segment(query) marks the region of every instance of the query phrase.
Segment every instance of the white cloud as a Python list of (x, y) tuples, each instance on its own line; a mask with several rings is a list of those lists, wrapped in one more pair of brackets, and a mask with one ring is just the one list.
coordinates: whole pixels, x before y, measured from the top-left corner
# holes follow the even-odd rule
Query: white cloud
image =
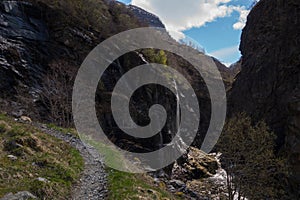
[[(218, 50), (213, 52), (208, 53), (208, 55), (212, 56), (219, 59), (221, 61), (223, 61), (227, 60), (228, 62), (228, 58), (229, 58), (233, 56), (238, 54), (239, 52), (239, 46), (237, 45), (229, 47), (228, 47), (221, 49)], [(228, 66), (231, 64), (229, 63), (224, 62), (222, 63), (226, 65), (227, 66)]]
[(233, 25), (233, 27), (235, 30), (239, 30), (243, 29), (246, 23), (247, 19), (247, 17), (250, 11), (245, 9), (244, 7), (237, 7), (236, 10), (240, 14), (239, 21)]
[(140, 7), (146, 10), (159, 16), (162, 21), (166, 26), (171, 35), (176, 39), (180, 39), (184, 37), (183, 31), (187, 30), (194, 27), (200, 27), (219, 18), (227, 17), (231, 15), (236, 10), (240, 15), (239, 21), (234, 26), (235, 29), (241, 28), (245, 23), (248, 12), (244, 7), (230, 5), (231, 0), (184, 0), (186, 1), (178, 0), (132, 0), (132, 4)]

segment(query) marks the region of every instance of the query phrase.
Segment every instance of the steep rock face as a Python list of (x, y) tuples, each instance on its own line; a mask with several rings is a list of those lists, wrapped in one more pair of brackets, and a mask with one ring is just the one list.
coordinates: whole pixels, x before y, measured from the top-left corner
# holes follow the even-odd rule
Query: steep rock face
[[(149, 109), (153, 104), (160, 104), (167, 110), (167, 121), (161, 132), (153, 137), (148, 139), (138, 139), (130, 137), (122, 132), (114, 121), (110, 107), (111, 94), (118, 80), (126, 73), (135, 67), (150, 62), (151, 58), (148, 54), (143, 55), (142, 52), (131, 52), (121, 57), (111, 65), (102, 78), (103, 85), (104, 87), (102, 91), (100, 90), (97, 97), (99, 107), (97, 111), (99, 121), (102, 122), (101, 126), (104, 127), (106, 133), (111, 133), (110, 137), (115, 138), (120, 147), (134, 151), (142, 152), (146, 152), (160, 149), (163, 146), (170, 143), (176, 133), (178, 128), (177, 126), (178, 120), (176, 104), (176, 94), (173, 94), (170, 90), (155, 84), (144, 86), (138, 89), (131, 98), (131, 103), (130, 112), (134, 121), (141, 126), (144, 126), (150, 123), (148, 115)], [(181, 58), (170, 53), (167, 53), (168, 65), (173, 67), (181, 73), (189, 82), (197, 94), (201, 112), (199, 132), (195, 142), (195, 146), (201, 146), (201, 144), (209, 125), (210, 115), (210, 97), (204, 81), (200, 75), (188, 62)], [(166, 77), (167, 79), (171, 77)]]
[(299, 108), (300, 100), (300, 34), (298, 28), (300, 25), (300, 2), (297, 0), (281, 0), (275, 1), (261, 0), (253, 9), (249, 15), (247, 24), (243, 31), (240, 49), (242, 53), (242, 70), (233, 86), (230, 97), (231, 107), (231, 114), (235, 112), (244, 111), (250, 114), (255, 121), (264, 119), (278, 136), (277, 142), (279, 147), (284, 147), (283, 150), (287, 152), (292, 163), (293, 173), (291, 180), (294, 192), (299, 198), (300, 178), (300, 106)]
[(32, 55), (45, 49), (45, 43), (49, 37), (45, 23), (41, 19), (41, 12), (33, 7), (29, 3), (12, 1), (3, 1), (0, 5), (0, 39), (0, 47), (1, 51), (0, 58), (0, 89), (3, 91), (1, 95), (8, 94), (14, 91), (20, 80), (25, 85), (29, 86), (34, 86), (38, 81), (44, 68), (37, 65), (37, 59)]
[[(89, 9), (92, 16), (87, 15), (79, 19), (76, 15), (81, 15), (84, 10), (76, 9), (77, 4), (67, 0), (56, 3), (46, 0), (37, 0), (17, 1), (9, 0), (0, 2), (0, 87), (1, 91), (0, 96), (0, 108), (4, 111), (10, 112), (23, 110), (25, 115), (29, 115), (34, 119), (45, 119), (47, 114), (40, 106), (40, 101), (39, 94), (45, 77), (52, 65), (61, 65), (61, 68), (71, 67), (77, 70), (84, 59), (94, 47), (106, 38), (121, 31), (141, 26), (137, 19), (126, 9), (125, 5), (121, 5), (109, 4), (104, 1), (91, 1), (83, 9)], [(102, 22), (97, 26), (92, 26), (93, 16)], [(99, 8), (93, 11), (91, 6)], [(127, 24), (122, 23), (123, 17)], [(121, 14), (122, 19), (118, 19)], [(96, 12), (100, 9), (100, 13)]]

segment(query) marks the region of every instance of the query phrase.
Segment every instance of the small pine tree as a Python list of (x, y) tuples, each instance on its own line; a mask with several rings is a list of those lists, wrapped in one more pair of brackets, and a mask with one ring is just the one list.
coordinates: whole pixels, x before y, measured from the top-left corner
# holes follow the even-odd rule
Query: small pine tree
[(281, 199), (282, 195), (284, 195), (283, 185), (279, 178), (285, 172), (283, 159), (278, 158), (274, 155), (275, 135), (270, 131), (265, 122), (261, 121), (254, 126), (252, 126), (251, 118), (242, 113), (237, 115), (229, 120), (226, 124), (218, 145), (222, 155), (221, 161), (227, 174), (227, 187), (230, 200), (247, 198), (250, 199)]
[(160, 50), (155, 57), (155, 62), (158, 63), (165, 65), (167, 65), (167, 58), (166, 53), (162, 50)]
[(166, 53), (162, 50), (157, 51), (153, 49), (146, 49), (142, 51), (143, 54), (147, 59), (150, 63), (155, 63), (160, 64), (167, 65), (167, 57)]

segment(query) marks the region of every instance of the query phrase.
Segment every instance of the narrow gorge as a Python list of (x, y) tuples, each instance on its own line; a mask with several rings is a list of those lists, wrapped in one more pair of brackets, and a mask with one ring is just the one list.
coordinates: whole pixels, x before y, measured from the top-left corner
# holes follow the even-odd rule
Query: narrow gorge
[[(188, 105), (180, 105), (178, 99), (185, 97), (178, 89), (176, 78), (166, 74), (161, 75), (173, 83), (175, 93), (161, 85), (146, 85), (136, 90), (130, 100), (129, 112), (136, 125), (145, 126), (150, 123), (149, 109), (156, 104), (163, 106), (167, 114), (166, 124), (160, 132), (151, 138), (144, 139), (131, 136), (123, 132), (117, 124), (112, 113), (111, 100), (115, 86), (126, 73), (138, 66), (153, 63), (171, 66), (185, 77), (193, 88), (199, 102), (200, 116), (199, 129), (192, 145), (184, 155), (172, 164), (158, 171), (145, 174), (129, 174), (112, 169), (104, 165), (106, 159), (118, 165), (137, 166), (143, 162), (135, 157), (133, 164), (128, 164), (125, 157), (103, 143), (92, 142), (92, 151), (98, 151), (93, 155), (89, 154), (74, 129), (72, 106), (73, 85), (79, 68), (89, 53), (99, 44), (110, 37), (127, 30), (142, 27), (166, 28), (159, 17), (133, 5), (128, 5), (112, 0), (67, 0), (61, 1), (39, 0), (2, 0), (0, 4), (0, 154), (0, 199), (26, 199), (33, 197), (40, 199), (185, 199), (261, 199), (256, 197), (241, 196), (256, 192), (234, 185), (235, 193), (230, 190), (229, 166), (224, 161), (220, 146), (216, 145), (211, 154), (204, 153), (200, 149), (209, 127), (212, 116), (212, 104), (209, 90), (203, 78), (190, 62), (173, 53), (158, 49), (140, 49), (127, 53), (112, 61), (99, 81), (95, 97), (95, 109), (98, 120), (107, 137), (119, 148), (130, 152), (145, 153), (159, 150), (170, 144), (180, 129), (181, 108), (190, 109)], [(260, 130), (262, 121), (266, 122), (263, 133), (273, 132), (276, 137), (274, 149), (268, 155), (274, 154), (274, 159), (283, 158), (284, 171), (273, 177), (276, 182), (265, 199), (299, 199), (300, 195), (300, 34), (297, 28), (300, 24), (300, 0), (260, 0), (253, 7), (248, 16), (246, 25), (242, 32), (240, 47), (242, 58), (228, 68), (216, 58), (210, 57), (222, 76), (227, 96), (227, 117), (223, 135), (231, 131), (235, 134), (230, 122), (249, 125), (242, 130)], [(167, 40), (172, 40), (178, 48), (194, 51), (201, 57), (206, 53), (187, 44), (176, 42), (169, 34)], [(69, 156), (62, 153), (64, 148), (78, 157), (78, 163)], [(80, 183), (93, 182), (80, 189)], [(242, 154), (238, 164), (246, 163)], [(251, 145), (246, 146), (240, 152), (247, 152)], [(270, 173), (275, 168), (271, 166), (265, 170)], [(37, 171), (27, 171), (22, 165)], [(234, 171), (234, 175), (239, 176), (242, 171)], [(241, 115), (240, 121), (231, 121)], [(126, 87), (132, 88), (128, 80)], [(259, 181), (247, 184), (261, 184)], [(65, 156), (62, 161), (59, 154)], [(279, 198), (276, 192), (283, 195)], [(209, 70), (203, 74), (209, 74)]]

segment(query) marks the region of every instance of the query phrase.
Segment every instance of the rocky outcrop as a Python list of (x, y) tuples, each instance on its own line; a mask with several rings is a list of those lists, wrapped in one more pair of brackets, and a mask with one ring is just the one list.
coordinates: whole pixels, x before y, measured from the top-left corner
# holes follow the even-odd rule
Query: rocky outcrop
[[(147, 53), (139, 52), (131, 52), (121, 57), (110, 66), (102, 78), (102, 88), (98, 91), (96, 96), (97, 114), (101, 126), (110, 138), (113, 138), (116, 144), (123, 149), (129, 150), (135, 152), (150, 152), (154, 150), (157, 150), (168, 144), (173, 140), (174, 136), (177, 132), (178, 126), (177, 124), (179, 119), (177, 115), (176, 94), (174, 94), (169, 90), (161, 86), (153, 84), (144, 86), (135, 91), (131, 99), (130, 113), (134, 122), (141, 126), (149, 124), (149, 109), (152, 105), (157, 104), (161, 105), (167, 110), (167, 121), (161, 132), (153, 137), (145, 139), (137, 139), (123, 132), (114, 121), (111, 109), (111, 97), (114, 88), (120, 78), (134, 67), (151, 62), (151, 59)], [(200, 148), (210, 123), (211, 113), (210, 95), (203, 79), (196, 69), (189, 63), (180, 57), (170, 53), (166, 53), (167, 57), (167, 64), (181, 73), (189, 82), (197, 95), (200, 108), (200, 123), (198, 133), (193, 145)], [(215, 63), (220, 71), (226, 86), (229, 87), (230, 83), (230, 71), (221, 63), (215, 59)], [(197, 174), (199, 172), (198, 176), (202, 176), (202, 175), (198, 167), (192, 164), (190, 168), (196, 168), (193, 173)], [(179, 105), (182, 106), (189, 106), (187, 105)]]
[(172, 178), (186, 181), (189, 180), (194, 180), (211, 177), (212, 176), (216, 173), (219, 168), (218, 162), (215, 156), (207, 154), (198, 149), (191, 147), (188, 153), (185, 158), (182, 158), (178, 160), (173, 169), (172, 174)]
[(240, 48), (242, 55), (242, 69), (238, 76), (231, 92), (230, 100), (231, 104), (231, 114), (237, 112), (244, 111), (251, 115), (255, 121), (261, 120), (265, 120), (271, 128), (278, 136), (277, 140), (278, 148), (287, 153), (292, 164), (293, 172), (291, 179), (293, 193), (299, 198), (300, 178), (299, 170), (300, 164), (300, 125), (299, 121), (300, 85), (300, 37), (298, 29), (300, 25), (300, 2), (297, 0), (280, 0), (276, 1), (260, 0), (250, 13), (248, 17), (247, 24), (243, 31)]
[(226, 186), (226, 172), (221, 168), (221, 164), (219, 161), (219, 155), (213, 154), (207, 154), (200, 150), (195, 148), (191, 147), (186, 155), (177, 161), (173, 168), (171, 176), (167, 178), (163, 176), (155, 177), (153, 181), (158, 187), (162, 187), (171, 192), (185, 199), (220, 199), (220, 197), (226, 199), (227, 195)]
[(23, 192), (19, 192), (15, 194), (10, 193), (6, 195), (2, 198), (0, 200), (23, 200), (32, 199), (36, 199), (38, 198), (29, 192), (27, 191), (21, 191)]

